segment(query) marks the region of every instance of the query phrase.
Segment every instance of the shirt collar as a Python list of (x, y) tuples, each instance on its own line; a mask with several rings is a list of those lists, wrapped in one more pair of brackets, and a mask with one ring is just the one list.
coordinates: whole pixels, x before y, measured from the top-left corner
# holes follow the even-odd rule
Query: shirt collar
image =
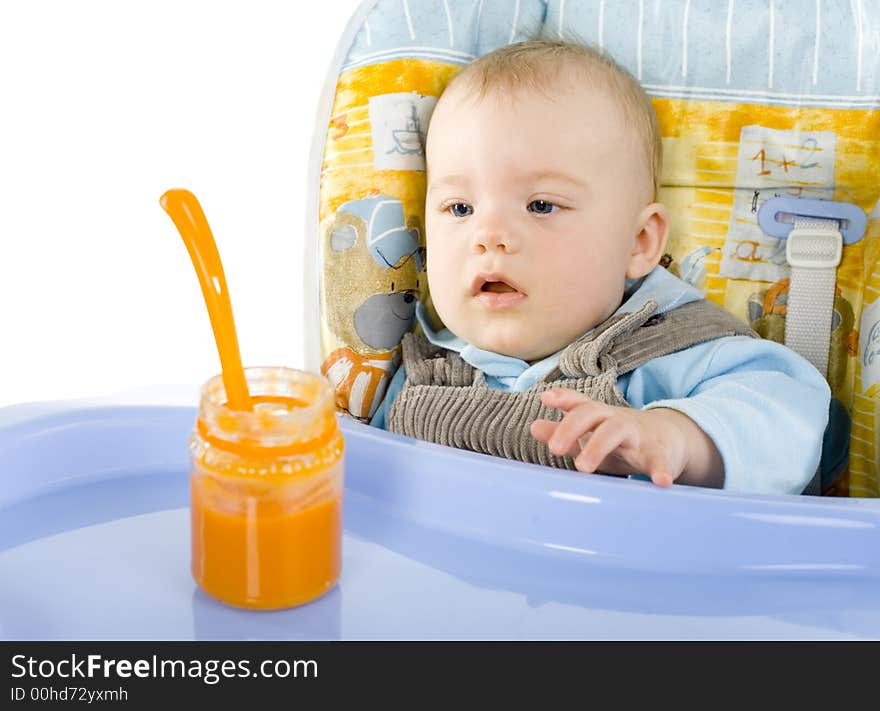
[[(554, 356), (558, 362), (558, 353), (531, 366), (524, 360), (514, 357), (483, 350), (466, 342), (446, 328), (436, 332), (432, 327), (424, 305), (420, 300), (416, 307), (416, 317), (427, 339), (433, 344), (459, 353), (463, 360), (473, 367), (478, 369), (491, 376), (498, 378), (517, 378), (530, 368), (536, 368)], [(549, 373), (555, 362), (544, 370)]]
[[(558, 364), (561, 350), (531, 365), (521, 359), (480, 349), (468, 343), (446, 328), (436, 331), (432, 327), (425, 306), (420, 300), (416, 306), (416, 317), (428, 341), (435, 345), (457, 352), (466, 363), (490, 376), (506, 381), (526, 376), (533, 382), (543, 377)], [(638, 280), (628, 280), (622, 303), (612, 316), (635, 312), (651, 299), (659, 304), (657, 313), (662, 313), (685, 303), (701, 299), (702, 295), (697, 290), (668, 272), (665, 268), (655, 267), (648, 275)]]

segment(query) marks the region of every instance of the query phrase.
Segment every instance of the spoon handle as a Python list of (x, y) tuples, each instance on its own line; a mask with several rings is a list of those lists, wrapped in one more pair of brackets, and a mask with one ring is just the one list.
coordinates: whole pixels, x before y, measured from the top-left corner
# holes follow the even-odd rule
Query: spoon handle
[(181, 236), (192, 261), (202, 290), (212, 327), (221, 363), (222, 377), (230, 409), (249, 411), (253, 409), (243, 369), (228, 290), (222, 265), (212, 233), (200, 204), (193, 193), (184, 189), (170, 189), (161, 196), (160, 204), (173, 221)]

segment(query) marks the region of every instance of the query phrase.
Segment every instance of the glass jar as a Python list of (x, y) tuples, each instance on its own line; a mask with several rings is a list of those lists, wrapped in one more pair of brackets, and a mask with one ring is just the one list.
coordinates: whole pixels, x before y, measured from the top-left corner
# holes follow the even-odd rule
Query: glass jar
[(216, 376), (203, 385), (197, 423), (190, 439), (191, 458), (192, 573), (199, 586), (208, 594), (231, 605), (249, 608), (276, 609), (303, 604), (330, 590), (340, 575), (344, 442), (335, 416), (333, 388), (325, 378), (309, 372), (281, 367), (245, 368), (245, 376), (254, 406), (252, 412), (229, 410), (221, 376)]

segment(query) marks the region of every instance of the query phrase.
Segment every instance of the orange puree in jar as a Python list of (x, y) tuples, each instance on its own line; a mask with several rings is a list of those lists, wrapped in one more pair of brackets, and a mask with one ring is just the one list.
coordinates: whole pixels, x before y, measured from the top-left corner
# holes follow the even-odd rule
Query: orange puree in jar
[(192, 571), (196, 581), (208, 594), (233, 605), (267, 609), (303, 604), (332, 588), (340, 574), (341, 519), (343, 475), (343, 441), (335, 417), (333, 388), (323, 376), (287, 368), (242, 368), (229, 295), (216, 244), (198, 200), (188, 190), (172, 189), (163, 194), (159, 201), (177, 227), (191, 257), (206, 302), (220, 358), (222, 374), (209, 380), (202, 389), (198, 420), (190, 441), (191, 458)]
[(229, 604), (249, 608), (276, 609), (305, 603), (328, 591), (339, 579), (341, 564), (342, 489), (343, 485), (343, 441), (335, 416), (332, 386), (322, 376), (287, 368), (246, 368), (245, 372), (253, 406), (252, 412), (228, 408), (222, 381), (218, 375), (203, 387), (199, 416), (190, 443), (193, 461), (191, 477), (192, 571), (197, 583), (210, 595)]

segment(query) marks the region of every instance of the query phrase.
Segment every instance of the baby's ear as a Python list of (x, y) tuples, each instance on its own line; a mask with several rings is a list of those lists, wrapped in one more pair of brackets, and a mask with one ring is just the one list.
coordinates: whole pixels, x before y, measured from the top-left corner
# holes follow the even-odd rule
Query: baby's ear
[(626, 276), (631, 279), (638, 279), (648, 274), (659, 262), (664, 252), (669, 228), (669, 218), (667, 209), (663, 204), (654, 202), (648, 205), (640, 213), (637, 224), (640, 228), (635, 238), (634, 243)]

